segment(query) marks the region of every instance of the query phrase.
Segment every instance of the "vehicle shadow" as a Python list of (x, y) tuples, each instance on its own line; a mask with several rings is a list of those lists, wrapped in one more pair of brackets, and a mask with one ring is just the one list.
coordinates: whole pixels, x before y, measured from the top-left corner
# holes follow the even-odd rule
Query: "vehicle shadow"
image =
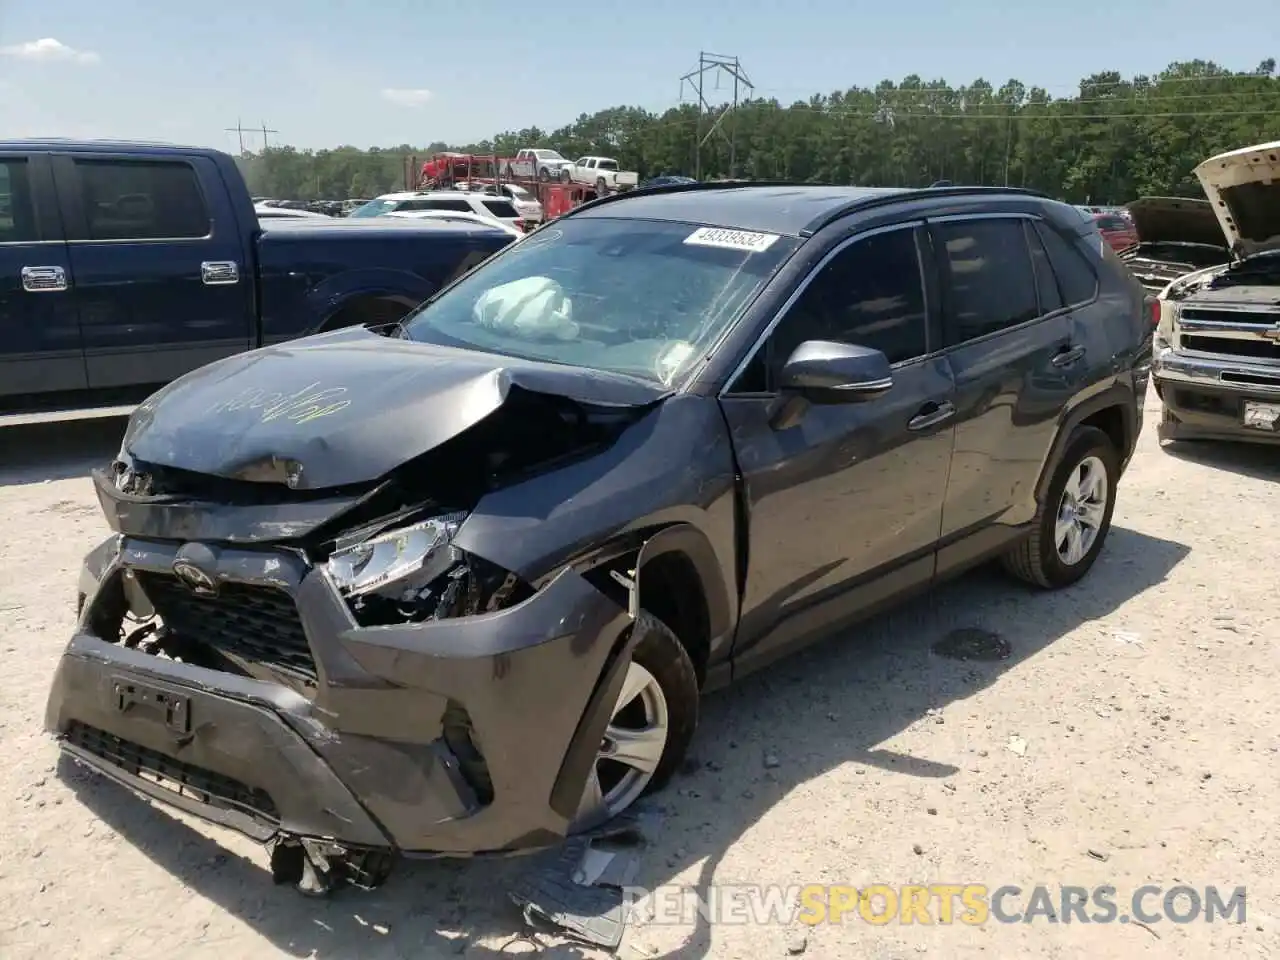
[(1249, 443), (1237, 443), (1214, 441), (1187, 440), (1162, 445), (1163, 452), (1177, 459), (1194, 465), (1232, 472), (1252, 479), (1271, 480), (1280, 479), (1280, 447)]
[[(650, 889), (676, 881), (706, 893), (727, 853), (750, 828), (793, 790), (846, 764), (943, 781), (972, 760), (965, 754), (913, 757), (877, 747), (901, 731), (978, 692), (1037, 655), (1081, 623), (1105, 617), (1131, 597), (1161, 582), (1191, 552), (1187, 546), (1114, 527), (1107, 548), (1091, 575), (1079, 585), (1053, 594), (1031, 592), (991, 568), (979, 570), (895, 611), (866, 622), (844, 637), (811, 648), (706, 699), (692, 757), (676, 780), (655, 798), (664, 812), (663, 829), (645, 845), (636, 884)], [(262, 854), (247, 860), (111, 784), (78, 771), (68, 780), (89, 809), (156, 863), (291, 956), (339, 960), (382, 957), (505, 956), (508, 950), (480, 946), (475, 939), (519, 940), (525, 925), (505, 894), (528, 860), (434, 861), (399, 868), (385, 887), (367, 895), (352, 891), (322, 902), (304, 900), (289, 887), (272, 887)], [(952, 660), (933, 654), (931, 647), (957, 626), (997, 631), (1011, 646), (1011, 655), (1002, 661)], [(694, 960), (710, 954), (712, 929), (699, 917), (683, 945), (667, 955), (675, 960)], [(586, 947), (553, 946), (539, 951), (539, 957), (587, 958), (605, 955)], [(767, 884), (773, 877), (736, 878)]]
[(0, 487), (88, 476), (91, 470), (110, 461), (118, 451), (128, 420), (124, 417), (106, 417), (61, 423), (0, 427)]

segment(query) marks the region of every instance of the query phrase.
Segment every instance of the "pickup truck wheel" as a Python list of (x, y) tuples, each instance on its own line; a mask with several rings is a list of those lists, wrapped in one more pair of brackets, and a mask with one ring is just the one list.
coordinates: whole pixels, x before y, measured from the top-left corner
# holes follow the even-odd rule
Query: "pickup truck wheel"
[(1044, 589), (1058, 589), (1077, 582), (1090, 570), (1102, 548), (1110, 528), (1119, 473), (1119, 456), (1110, 438), (1098, 428), (1084, 426), (1074, 430), (1035, 517), (1031, 535), (1003, 557), (1005, 568), (1020, 580)]
[(562, 169), (560, 172), (560, 179), (562, 183), (567, 184), (571, 183), (571, 175), (567, 169)]
[(640, 634), (617, 702), (569, 832), (577, 833), (598, 827), (625, 811), (639, 798), (665, 785), (683, 760), (697, 724), (699, 709), (699, 688), (695, 668), (685, 648), (672, 631), (657, 618), (642, 610), (632, 628)]
[(607, 183), (604, 178), (598, 178), (596, 182), (596, 192), (598, 197), (603, 197), (607, 195), (608, 191)]
[(550, 175), (548, 170), (544, 167), (538, 169), (537, 178), (539, 182), (546, 183), (550, 181)]

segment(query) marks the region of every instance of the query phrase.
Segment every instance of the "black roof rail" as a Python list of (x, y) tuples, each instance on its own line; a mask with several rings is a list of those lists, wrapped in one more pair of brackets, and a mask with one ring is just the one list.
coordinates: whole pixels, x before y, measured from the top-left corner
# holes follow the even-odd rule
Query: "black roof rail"
[[(889, 205), (923, 197), (952, 196), (1015, 195), (1046, 199), (1054, 199), (1042, 192), (1025, 188), (988, 186), (956, 186), (947, 181), (939, 181), (927, 188), (903, 188), (887, 194), (864, 197), (842, 204), (810, 221), (800, 232), (800, 237), (807, 237), (833, 222), (855, 211)], [(644, 196), (664, 194), (677, 194), (749, 187), (825, 187), (856, 186), (788, 180), (723, 180), (682, 184), (671, 184), (623, 191), (588, 201), (572, 209), (558, 219), (622, 199), (637, 193)]]
[(829, 184), (818, 184), (787, 180), (723, 180), (660, 185), (649, 187), (639, 187), (590, 200), (574, 208), (561, 217), (570, 216), (580, 211), (634, 195), (648, 196), (747, 187), (797, 187), (830, 186)]
[(801, 237), (809, 237), (825, 227), (851, 213), (900, 203), (925, 197), (947, 197), (1016, 195), (1051, 200), (1049, 195), (1039, 191), (1023, 188), (1008, 187), (936, 185), (926, 188), (905, 188), (899, 192), (860, 198), (841, 205), (814, 218), (800, 232)]

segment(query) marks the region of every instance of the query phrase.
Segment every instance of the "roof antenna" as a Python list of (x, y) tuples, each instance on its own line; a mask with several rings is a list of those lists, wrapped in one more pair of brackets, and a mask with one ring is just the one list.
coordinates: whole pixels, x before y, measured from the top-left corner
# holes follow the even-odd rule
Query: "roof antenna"
[(930, 189), (939, 188), (952, 187), (954, 184), (949, 180), (939, 180), (934, 182), (930, 185)]

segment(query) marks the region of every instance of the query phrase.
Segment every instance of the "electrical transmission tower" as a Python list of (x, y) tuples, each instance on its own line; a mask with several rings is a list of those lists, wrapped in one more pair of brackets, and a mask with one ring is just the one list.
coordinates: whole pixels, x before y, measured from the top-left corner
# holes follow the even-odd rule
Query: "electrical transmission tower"
[[(731, 180), (736, 176), (736, 113), (741, 100), (748, 99), (754, 87), (743, 69), (739, 58), (709, 53), (700, 51), (698, 68), (681, 77), (680, 95), (683, 100), (686, 83), (695, 92), (698, 103), (695, 156), (695, 179), (702, 179), (702, 150), (706, 143), (718, 131), (729, 146)], [(732, 82), (732, 101), (726, 106), (715, 107), (709, 102), (706, 95), (708, 75), (713, 75), (716, 89), (720, 89), (720, 80), (727, 79)], [(704, 134), (704, 118), (718, 112), (715, 118)], [(724, 123), (728, 118), (727, 131)]]
[[(242, 155), (246, 154), (245, 137), (246, 129), (238, 118), (236, 127), (223, 128), (229, 133), (234, 132), (238, 134), (239, 150)], [(262, 135), (262, 146), (264, 153), (268, 146), (268, 134), (276, 134), (280, 132), (272, 128), (268, 128), (265, 122), (258, 128), (250, 128), (250, 133), (260, 131)]]

